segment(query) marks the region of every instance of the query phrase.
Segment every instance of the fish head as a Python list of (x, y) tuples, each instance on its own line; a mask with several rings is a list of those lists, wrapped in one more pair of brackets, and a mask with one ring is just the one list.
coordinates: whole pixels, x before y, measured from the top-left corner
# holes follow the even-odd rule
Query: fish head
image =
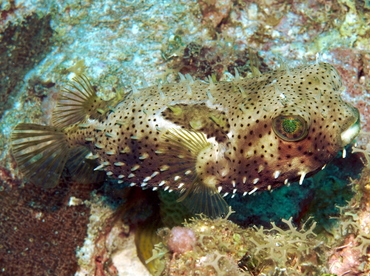
[(356, 137), (360, 130), (359, 113), (357, 109), (348, 103), (344, 102), (340, 95), (344, 89), (340, 75), (334, 67), (326, 63), (316, 63), (316, 64), (288, 70), (275, 71), (268, 76), (255, 80), (253, 85), (249, 84), (251, 91), (243, 101), (241, 113), (233, 118), (234, 124), (230, 124), (229, 140), (217, 150), (224, 158), (218, 158), (218, 162), (208, 166), (207, 171), (218, 175), (218, 183), (229, 192), (251, 192), (259, 190), (268, 190), (299, 180), (301, 184), (305, 177), (313, 174), (321, 169), (329, 162), (348, 144)]

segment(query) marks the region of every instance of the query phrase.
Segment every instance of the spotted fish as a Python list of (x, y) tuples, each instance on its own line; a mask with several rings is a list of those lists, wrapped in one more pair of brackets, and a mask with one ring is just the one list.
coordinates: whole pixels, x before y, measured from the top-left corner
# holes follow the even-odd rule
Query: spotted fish
[(111, 101), (105, 101), (98, 97), (95, 88), (85, 76), (77, 76), (72, 83), (63, 89), (53, 116), (53, 127), (22, 123), (16, 126), (11, 138), (14, 156), (24, 174), (32, 182), (44, 187), (55, 187), (65, 166), (74, 174), (94, 178), (102, 171), (121, 182), (152, 189), (176, 190), (181, 193), (180, 201), (184, 201), (192, 211), (217, 216), (227, 211), (227, 204), (223, 199), (223, 195), (238, 193), (245, 195), (264, 190), (269, 190), (297, 180), (301, 183), (307, 175), (313, 174), (324, 166), (358, 134), (360, 127), (358, 110), (342, 100), (340, 94), (345, 88), (336, 69), (327, 63), (317, 63), (296, 68), (281, 69), (247, 78), (236, 76), (232, 81), (220, 82), (193, 80), (189, 75), (181, 76), (180, 83), (155, 85), (139, 89), (134, 87), (127, 94), (119, 93)]

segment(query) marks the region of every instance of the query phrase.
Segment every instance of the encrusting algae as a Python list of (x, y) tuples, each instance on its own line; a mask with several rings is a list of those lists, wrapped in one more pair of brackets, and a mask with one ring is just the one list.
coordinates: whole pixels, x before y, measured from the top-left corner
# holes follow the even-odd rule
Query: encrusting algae
[(98, 97), (95, 88), (85, 76), (77, 76), (69, 86), (62, 91), (53, 118), (54, 126), (46, 126), (24, 123), (19, 124), (14, 130), (12, 136), (13, 153), (20, 168), (30, 181), (43, 187), (56, 187), (65, 165), (71, 174), (79, 176), (80, 180), (89, 181), (102, 175), (100, 171), (105, 171), (107, 176), (144, 188), (174, 190), (181, 192), (181, 198), (191, 211), (214, 217), (227, 213), (228, 207), (223, 198), (226, 194), (240, 193), (245, 195), (264, 190), (270, 190), (297, 180), (301, 183), (307, 175), (313, 174), (324, 166), (357, 135), (360, 129), (358, 110), (342, 100), (340, 94), (344, 88), (339, 75), (333, 66), (326, 63), (317, 63), (296, 68), (284, 68), (262, 74), (255, 72), (253, 77), (243, 79), (237, 74), (231, 82), (219, 82), (194, 80), (188, 75), (182, 76), (179, 83), (158, 85), (139, 89), (133, 86), (131, 93), (119, 94), (109, 102)]
[(287, 229), (283, 229), (272, 223), (272, 228), (269, 230), (262, 227), (252, 227), (243, 229), (227, 219), (232, 212), (231, 209), (226, 218), (218, 218), (213, 220), (203, 216), (185, 222), (184, 227), (162, 228), (157, 233), (164, 240), (153, 248), (153, 256), (147, 260), (147, 264), (152, 264), (151, 275), (161, 276), (190, 275), (223, 275), (227, 276), (242, 275), (251, 275), (255, 276), (262, 275), (321, 275), (326, 271), (324, 250), (326, 246), (321, 240), (316, 237), (314, 230), (316, 223), (309, 222), (310, 226), (297, 229), (293, 224), (291, 219), (283, 221)]

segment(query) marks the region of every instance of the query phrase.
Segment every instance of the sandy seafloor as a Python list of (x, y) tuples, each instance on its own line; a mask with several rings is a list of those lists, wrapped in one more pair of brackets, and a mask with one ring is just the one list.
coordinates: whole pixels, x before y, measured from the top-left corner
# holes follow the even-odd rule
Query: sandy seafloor
[[(341, 74), (347, 88), (341, 96), (360, 110), (363, 129), (369, 132), (370, 72), (370, 7), (368, 1), (343, 0), (339, 1), (260, 1), (224, 0), (220, 1), (192, 0), (157, 1), (153, 0), (109, 1), (67, 1), (47, 0), (13, 1), (1, 0), (0, 5), (0, 40), (2, 47), (0, 53), (2, 86), (0, 92), (3, 102), (1, 106), (0, 149), (1, 183), (0, 202), (4, 209), (1, 219), (4, 233), (16, 231), (19, 226), (6, 223), (15, 206), (33, 209), (25, 214), (41, 220), (46, 214), (41, 207), (37, 210), (31, 205), (32, 198), (22, 199), (23, 192), (17, 193), (17, 188), (24, 190), (26, 186), (10, 155), (9, 137), (12, 129), (19, 122), (49, 123), (58, 90), (75, 73), (85, 72), (99, 88), (102, 94), (109, 97), (115, 87), (130, 90), (132, 85), (139, 87), (156, 84), (168, 74), (168, 81), (175, 81), (169, 65), (173, 59), (183, 55), (184, 47), (193, 41), (201, 45), (219, 44), (226, 49), (244, 50), (249, 47), (256, 51), (271, 70), (281, 65), (294, 66), (308, 62), (322, 61), (332, 63)], [(132, 236), (122, 240), (122, 247), (112, 259), (120, 275), (150, 275), (136, 256), (133, 240)], [(4, 239), (9, 236), (0, 237), (0, 254), (9, 254), (14, 257), (0, 257), (0, 274), (9, 275), (10, 268), (14, 265), (19, 267), (35, 258), (25, 257), (28, 245)], [(90, 257), (94, 255), (90, 250), (97, 230), (90, 230), (83, 249), (78, 249), (79, 265), (67, 271), (78, 271), (75, 275), (102, 275), (98, 268), (88, 271), (85, 264), (91, 264)], [(86, 194), (84, 200), (66, 192), (63, 208), (84, 205), (85, 211), (96, 208), (99, 220), (113, 212), (109, 208), (92, 201)], [(66, 275), (58, 264), (54, 264), (56, 270), (49, 271), (48, 275)], [(32, 29), (48, 33), (45, 37)], [(225, 70), (223, 78), (227, 80), (230, 76)], [(28, 21), (29, 16), (37, 19)], [(90, 227), (94, 224), (92, 217)]]

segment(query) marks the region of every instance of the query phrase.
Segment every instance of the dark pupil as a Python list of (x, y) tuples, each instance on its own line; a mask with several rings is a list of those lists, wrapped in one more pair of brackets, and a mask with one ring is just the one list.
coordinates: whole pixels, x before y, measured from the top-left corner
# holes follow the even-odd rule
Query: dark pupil
[(292, 133), (296, 131), (297, 129), (298, 123), (299, 125), (299, 120), (295, 119), (284, 119), (283, 122), (282, 126), (284, 131), (287, 133)]

